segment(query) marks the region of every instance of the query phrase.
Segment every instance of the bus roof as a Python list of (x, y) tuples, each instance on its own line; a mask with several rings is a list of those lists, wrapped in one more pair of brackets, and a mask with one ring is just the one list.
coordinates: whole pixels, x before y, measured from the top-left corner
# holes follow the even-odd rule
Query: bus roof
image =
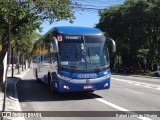
[(61, 27), (55, 27), (56, 32), (59, 33), (64, 34), (79, 35), (97, 35), (102, 34), (102, 31), (98, 30), (100, 29), (85, 27), (78, 27), (68, 26), (65, 26)]
[(61, 26), (59, 27), (55, 27), (49, 30), (49, 31), (36, 41), (37, 42), (42, 41), (40, 40), (46, 39), (46, 38), (48, 35), (49, 37), (54, 30), (56, 34), (60, 34), (71, 35), (102, 35), (103, 34), (101, 30), (94, 28), (86, 27), (82, 27), (68, 26)]

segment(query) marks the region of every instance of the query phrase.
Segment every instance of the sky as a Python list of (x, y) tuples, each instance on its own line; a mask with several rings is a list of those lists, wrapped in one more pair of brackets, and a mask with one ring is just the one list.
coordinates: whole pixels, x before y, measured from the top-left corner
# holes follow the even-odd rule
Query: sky
[(52, 28), (54, 27), (61, 26), (75, 26), (90, 27), (94, 27), (99, 21), (100, 17), (98, 16), (98, 12), (101, 8), (102, 9), (108, 8), (115, 5), (121, 4), (126, 0), (73, 0), (81, 4), (81, 8), (75, 9), (75, 16), (76, 18), (72, 24), (67, 21), (63, 20), (58, 22), (55, 22), (51, 24), (48, 23), (50, 22), (43, 22), (42, 26), (41, 24), (42, 30), (43, 31), (39, 34), (43, 35)]

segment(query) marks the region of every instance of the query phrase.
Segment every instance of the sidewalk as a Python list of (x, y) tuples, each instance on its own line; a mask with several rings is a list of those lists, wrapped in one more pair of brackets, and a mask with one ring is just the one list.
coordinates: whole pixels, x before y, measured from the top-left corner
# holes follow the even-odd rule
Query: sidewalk
[[(20, 68), (20, 74), (18, 74), (18, 70), (16, 69), (14, 69), (14, 76), (15, 77), (11, 78), (11, 71), (10, 69), (7, 73), (7, 89), (6, 100), (5, 107), (5, 111), (21, 111), (21, 109), (18, 98), (17, 93), (16, 85), (20, 79), (22, 79), (27, 73), (30, 69), (29, 69), (22, 71), (22, 68)], [(2, 112), (3, 106), (4, 93), (0, 93), (0, 108)], [(2, 119), (7, 120), (24, 120), (24, 118), (22, 117), (14, 117), (12, 118), (6, 117)]]

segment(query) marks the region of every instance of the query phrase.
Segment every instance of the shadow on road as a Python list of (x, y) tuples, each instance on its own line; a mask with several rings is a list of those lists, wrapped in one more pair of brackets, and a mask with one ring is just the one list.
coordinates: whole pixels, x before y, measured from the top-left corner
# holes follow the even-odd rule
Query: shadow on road
[(38, 82), (34, 79), (32, 80), (22, 80), (18, 82), (17, 86), (18, 98), (20, 102), (39, 101), (60, 101), (77, 100), (91, 99), (98, 98), (102, 98), (102, 97), (93, 93), (76, 92), (72, 93), (60, 93), (52, 92), (50, 91), (48, 86), (43, 83), (36, 83)]

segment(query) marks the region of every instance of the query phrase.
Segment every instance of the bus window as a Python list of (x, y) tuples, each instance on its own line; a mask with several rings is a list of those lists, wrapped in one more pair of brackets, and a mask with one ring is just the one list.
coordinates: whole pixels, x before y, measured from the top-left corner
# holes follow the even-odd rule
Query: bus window
[(93, 69), (97, 69), (103, 66), (105, 66), (109, 64), (108, 55), (108, 53), (104, 43), (86, 43), (84, 49), (81, 48), (83, 48), (81, 43), (61, 43), (59, 46), (59, 65), (63, 67), (70, 68), (75, 68), (79, 70)]

